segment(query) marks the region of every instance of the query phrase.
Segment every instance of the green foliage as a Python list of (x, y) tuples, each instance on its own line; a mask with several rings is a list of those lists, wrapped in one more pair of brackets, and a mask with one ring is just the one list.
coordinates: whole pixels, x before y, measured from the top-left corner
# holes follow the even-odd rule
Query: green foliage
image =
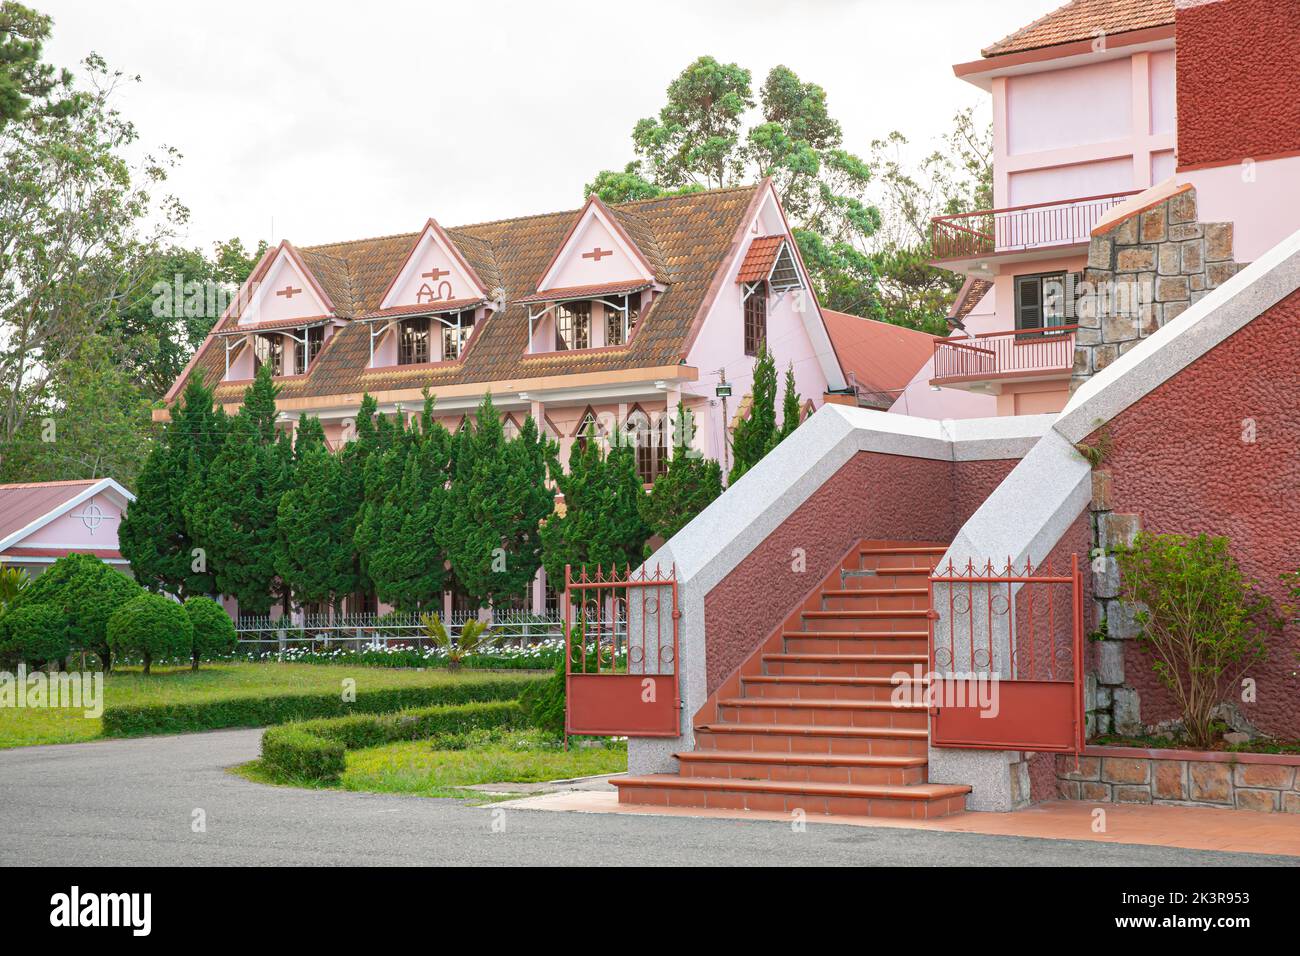
[(777, 376), (774, 357), (764, 344), (755, 362), (749, 415), (738, 423), (734, 430), (733, 441), (733, 464), (729, 476), (729, 484), (733, 484), (769, 452), (778, 443), (780, 435), (776, 420)]
[(222, 445), (205, 474), (196, 476), (187, 488), (183, 505), (184, 521), (196, 545), (205, 549), (208, 568), (213, 572), (214, 592), (235, 596), (243, 613), (267, 614), (279, 581), (276, 570), (278, 506), (290, 474), (292, 452), (288, 436), (278, 433), (275, 397), (279, 389), (273, 384), (269, 365), (264, 365), (246, 392), (239, 412), (229, 422)]
[(564, 514), (554, 514), (542, 528), (543, 561), (549, 580), (563, 582), (566, 564), (577, 570), (584, 566), (593, 574), (597, 568), (622, 570), (640, 563), (644, 544), (651, 532), (642, 516), (641, 505), (645, 492), (636, 468), (634, 448), (620, 443), (621, 430), (615, 429), (613, 446), (605, 454), (592, 430), (583, 442), (574, 442), (570, 452), (569, 471), (565, 474), (553, 463), (552, 473), (556, 485), (564, 497)]
[(107, 636), (109, 645), (115, 654), (129, 654), (141, 657), (143, 673), (149, 674), (153, 660), (188, 655), (194, 651), (194, 626), (184, 606), (163, 595), (145, 592), (115, 610), (108, 623)]
[(83, 554), (71, 554), (56, 561), (50, 568), (34, 579), (10, 605), (11, 611), (26, 605), (45, 605), (57, 609), (64, 617), (72, 649), (89, 651), (99, 656), (104, 671), (111, 670), (112, 653), (108, 639), (108, 623), (113, 614), (121, 607), (141, 594), (141, 588), (133, 581), (95, 557)]
[(66, 617), (56, 608), (40, 604), (27, 604), (0, 616), (0, 659), (7, 661), (20, 661), (34, 667), (63, 660), (71, 651)]
[(0, 563), (0, 616), (16, 600), (30, 583), (30, 579), (25, 571), (20, 568), (7, 567)]
[(350, 590), (354, 580), (353, 570), (355, 545), (345, 526), (345, 513), (351, 508), (345, 497), (341, 459), (326, 448), (319, 421), (313, 418), (300, 425), (294, 456), (276, 512), (275, 531), (275, 571), (297, 602), (336, 604)]
[(782, 441), (796, 430), (802, 421), (803, 409), (801, 399), (798, 393), (792, 363), (788, 367), (785, 375), (782, 402), (782, 421), (778, 435), (777, 442)]
[(180, 402), (172, 409), (171, 419), (146, 461), (137, 484), (137, 496), (124, 517), (119, 532), (119, 545), (137, 580), (147, 587), (183, 597), (217, 592), (215, 579), (206, 560), (196, 562), (196, 542), (183, 508), (188, 496), (202, 494), (202, 485), (223, 442), (228, 423), (224, 412), (213, 405), (213, 393), (195, 377), (190, 380)]
[(212, 660), (230, 653), (236, 648), (237, 635), (233, 621), (219, 603), (205, 596), (196, 596), (185, 600), (183, 607), (191, 622), (193, 630), (192, 655), (193, 669), (197, 670), (201, 659)]
[(1152, 669), (1180, 706), (1185, 732), (1194, 746), (1209, 747), (1215, 739), (1214, 709), (1229, 699), (1247, 669), (1267, 658), (1266, 636), (1280, 632), (1281, 623), (1274, 610), (1272, 600), (1241, 572), (1225, 537), (1194, 536), (1140, 532), (1131, 548), (1118, 552), (1123, 599), (1137, 607), (1136, 620), (1142, 630), (1139, 640), (1152, 657)]
[[(539, 679), (520, 675), (487, 675), (443, 681), (425, 686), (392, 686), (367, 689), (376, 685), (363, 675), (357, 678), (356, 700), (350, 703), (343, 698), (342, 685), (335, 691), (310, 693), (256, 693), (188, 701), (107, 706), (103, 715), (103, 735), (113, 737), (182, 733), (234, 727), (264, 727), (302, 720), (339, 717), (351, 714), (386, 714), (411, 708), (490, 701), (514, 701), (528, 684)], [(339, 673), (340, 680), (350, 674), (346, 669), (330, 668)]]
[(667, 469), (656, 478), (650, 493), (641, 499), (642, 516), (651, 533), (668, 540), (685, 526), (722, 492), (721, 469), (718, 461), (706, 458), (690, 447), (688, 437), (694, 430), (692, 413), (679, 403), (677, 412), (674, 453)]
[(542, 435), (531, 416), (526, 419), (516, 438), (505, 439), (499, 414), (487, 394), (478, 408), (475, 427), (462, 429), (456, 437), (455, 459), (439, 532), (458, 585), (473, 601), (500, 605), (525, 594), (541, 562), (540, 525), (553, 511), (553, 494), (546, 486), (547, 462), (555, 456), (556, 446)]
[(512, 700), (436, 707), (372, 716), (356, 716), (330, 720), (319, 720), (270, 728), (263, 734), (262, 761), (273, 771), (291, 779), (330, 782), (341, 775), (346, 765), (345, 752), (404, 741), (425, 740), (443, 735), (463, 735), (476, 730), (519, 727), (524, 723), (519, 705)]
[(426, 635), (432, 645), (445, 655), (447, 668), (451, 671), (459, 670), (466, 658), (485, 653), (490, 649), (499, 645), (499, 641), (489, 635), (487, 623), (473, 618), (464, 623), (458, 636), (453, 639), (437, 614), (423, 613), (420, 619)]
[(0, 132), (11, 121), (22, 119), (36, 103), (37, 112), (58, 112), (61, 108), (56, 96), (71, 85), (72, 80), (69, 71), (56, 71), (54, 67), (41, 62), (43, 43), (50, 38), (52, 22), (50, 17), (10, 0), (5, 0), (0, 6)]
[(545, 680), (530, 685), (520, 697), (519, 704), (524, 714), (531, 725), (556, 737), (564, 736), (566, 724), (566, 669), (562, 653), (553, 674)]

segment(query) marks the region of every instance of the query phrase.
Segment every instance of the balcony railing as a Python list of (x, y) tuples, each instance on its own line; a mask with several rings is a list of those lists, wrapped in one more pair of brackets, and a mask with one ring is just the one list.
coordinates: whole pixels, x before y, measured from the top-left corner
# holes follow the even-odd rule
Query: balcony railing
[(945, 380), (976, 381), (983, 379), (1018, 377), (1047, 377), (1055, 373), (1067, 373), (1073, 369), (1075, 333), (1078, 327), (1071, 325), (981, 334), (970, 338), (949, 338), (935, 342), (933, 380), (937, 383)]
[(1111, 209), (1139, 191), (1129, 192), (936, 217), (932, 221), (932, 249), (935, 260), (949, 260), (1088, 243), (1092, 230)]

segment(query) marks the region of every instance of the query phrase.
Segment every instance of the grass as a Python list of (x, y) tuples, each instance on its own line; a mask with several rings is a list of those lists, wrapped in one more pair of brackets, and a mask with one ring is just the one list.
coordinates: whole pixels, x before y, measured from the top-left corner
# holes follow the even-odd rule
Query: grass
[(608, 741), (599, 746), (572, 746), (566, 753), (559, 742), (537, 729), (496, 732), (480, 732), (470, 735), (472, 745), (450, 749), (446, 738), (398, 743), (348, 752), (346, 771), (337, 782), (329, 784), (277, 775), (260, 760), (235, 768), (231, 771), (253, 782), (276, 785), (447, 798), (471, 798), (488, 801), (503, 797), (465, 789), (477, 785), (502, 782), (529, 783), (626, 772), (627, 764), (626, 744)]
[[(371, 666), (235, 662), (206, 664), (196, 673), (186, 668), (155, 668), (149, 678), (129, 667), (104, 676), (104, 707), (191, 705), (250, 698), (341, 693), (344, 679), (354, 679), (357, 694), (380, 690), (431, 687), (484, 679), (485, 673), (452, 673), (445, 670), (384, 669)], [(80, 708), (4, 708), (0, 708), (0, 749), (41, 744), (79, 742), (97, 739), (103, 735), (102, 719), (86, 717)], [(527, 679), (527, 674), (498, 675), (503, 679)]]

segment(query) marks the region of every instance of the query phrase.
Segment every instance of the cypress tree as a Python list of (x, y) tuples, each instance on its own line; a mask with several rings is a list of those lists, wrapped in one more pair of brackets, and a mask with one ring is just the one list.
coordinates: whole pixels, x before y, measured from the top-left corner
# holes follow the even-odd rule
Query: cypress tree
[(720, 465), (717, 461), (705, 458), (689, 444), (694, 431), (693, 414), (679, 403), (674, 431), (674, 453), (667, 470), (658, 476), (649, 494), (642, 499), (642, 515), (651, 532), (667, 540), (677, 533), (722, 492)]
[(340, 520), (345, 506), (341, 493), (342, 470), (339, 459), (327, 449), (319, 420), (304, 418), (299, 426), (291, 475), (277, 508), (275, 570), (294, 601), (301, 603), (336, 603), (348, 586), (354, 547)]
[(761, 349), (754, 366), (750, 411), (749, 416), (736, 425), (733, 438), (733, 465), (729, 475), (729, 485), (737, 480), (767, 454), (779, 439), (775, 415), (775, 405), (777, 394), (777, 376), (774, 358), (765, 345)]
[(801, 399), (797, 391), (792, 362), (787, 368), (785, 375), (782, 409), (782, 421), (777, 439), (777, 443), (784, 440), (797, 428), (801, 421), (802, 409)]
[(137, 496), (124, 517), (119, 532), (119, 545), (137, 580), (146, 587), (183, 597), (216, 593), (215, 579), (205, 560), (196, 560), (194, 537), (185, 516), (183, 504), (190, 485), (205, 476), (224, 440), (227, 419), (221, 408), (214, 408), (212, 391), (195, 378), (190, 381), (180, 402), (173, 407), (171, 418), (148, 457), (137, 484)]

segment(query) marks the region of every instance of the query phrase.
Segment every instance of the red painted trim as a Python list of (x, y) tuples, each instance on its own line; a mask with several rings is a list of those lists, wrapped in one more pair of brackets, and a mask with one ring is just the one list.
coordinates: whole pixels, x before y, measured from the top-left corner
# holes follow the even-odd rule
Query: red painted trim
[(1243, 752), (1181, 750), (1152, 748), (1134, 748), (1114, 746), (1093, 746), (1086, 747), (1082, 755), (1088, 757), (1103, 757), (1123, 759), (1141, 759), (1272, 765), (1300, 767), (1300, 754), (1266, 754)]
[[(1032, 63), (1046, 62), (1067, 57), (1093, 54), (1092, 39), (1085, 39), (1066, 43), (1003, 54), (953, 65), (954, 76), (965, 78), (995, 71), (999, 69)], [(1107, 51), (1176, 37), (1175, 24), (1170, 24), (1122, 33), (1107, 35)]]

